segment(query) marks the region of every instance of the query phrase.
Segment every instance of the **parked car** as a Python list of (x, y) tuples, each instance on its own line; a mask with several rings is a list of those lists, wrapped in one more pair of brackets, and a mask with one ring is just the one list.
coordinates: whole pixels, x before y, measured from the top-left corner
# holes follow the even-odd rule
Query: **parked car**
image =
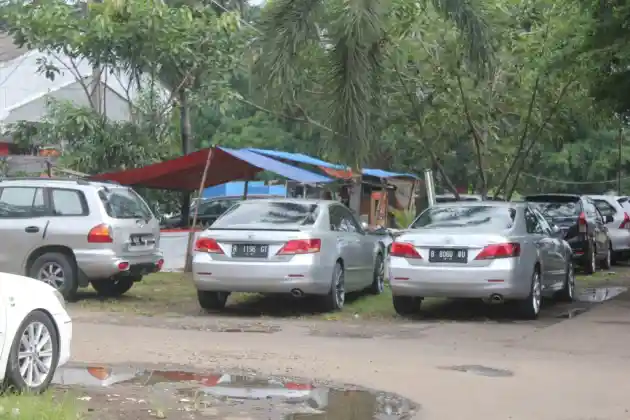
[(196, 242), (193, 260), (193, 274), (201, 307), (213, 310), (223, 309), (230, 292), (289, 293), (296, 297), (307, 295), (319, 295), (327, 310), (337, 310), (343, 308), (346, 293), (367, 289), (376, 294), (382, 293), (384, 282), (384, 236), (368, 234), (349, 209), (336, 201), (304, 199), (267, 199), (241, 201), (225, 213), (208, 229), (204, 231)]
[(146, 203), (133, 189), (115, 184), (81, 180), (38, 178), (15, 178), (0, 181), (0, 233), (3, 238), (0, 248), (0, 270), (28, 276), (46, 282), (60, 291), (66, 299), (73, 299), (79, 287), (87, 287), (90, 283), (98, 293), (108, 296), (119, 296), (127, 291), (146, 274), (159, 271), (164, 263), (159, 248), (159, 225)]
[(72, 321), (65, 309), (65, 301), (60, 292), (48, 285), (27, 277), (0, 272), (0, 382), (19, 392), (39, 393), (47, 389), (58, 367), (68, 362), (70, 355), (72, 332)]
[(575, 278), (569, 245), (554, 232), (537, 210), (524, 203), (490, 202), (463, 202), (437, 205), (423, 211), (404, 234), (398, 237), (392, 245), (389, 258), (389, 275), (395, 311), (405, 317), (419, 310), (422, 300), (427, 297), (462, 298), (480, 298), (492, 303), (513, 301), (520, 316), (532, 319), (538, 317), (542, 296), (554, 295), (569, 301), (574, 297)]
[(564, 238), (571, 246), (575, 261), (589, 274), (596, 272), (599, 265), (602, 269), (609, 269), (612, 262), (612, 244), (606, 224), (615, 221), (611, 215), (603, 216), (597, 208), (593, 200), (587, 196), (568, 194), (542, 194), (525, 196), (525, 201), (535, 204), (538, 209), (549, 222), (563, 232)]
[[(210, 226), (224, 213), (233, 205), (242, 200), (242, 196), (228, 196), (226, 197), (218, 197), (206, 199), (201, 199), (194, 202), (191, 206), (189, 216), (189, 220), (187, 224), (183, 223), (181, 214), (176, 214), (165, 218), (160, 225), (164, 228), (178, 228), (192, 226), (196, 208), (199, 207), (197, 215), (197, 224), (206, 227)], [(275, 198), (274, 196), (264, 195), (251, 195), (246, 198), (249, 199)]]
[(604, 195), (591, 195), (590, 197), (593, 201), (595, 206), (604, 218), (612, 217), (612, 221), (606, 223), (612, 247), (612, 252), (613, 262), (628, 259), (630, 256), (630, 203), (627, 202), (627, 197), (620, 197)]

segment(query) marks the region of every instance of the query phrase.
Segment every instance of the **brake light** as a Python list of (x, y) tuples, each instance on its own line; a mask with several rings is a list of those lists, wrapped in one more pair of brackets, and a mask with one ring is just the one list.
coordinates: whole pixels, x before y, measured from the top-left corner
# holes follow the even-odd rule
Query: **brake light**
[(212, 253), (217, 254), (224, 254), (223, 250), (220, 247), (215, 239), (211, 238), (201, 237), (196, 240), (195, 246), (195, 251), (200, 252)]
[(584, 212), (582, 212), (579, 214), (578, 221), (578, 229), (579, 233), (586, 233), (587, 231), (587, 221), (586, 216)]
[(498, 244), (492, 244), (485, 247), (477, 256), (474, 260), (482, 260), (495, 259), (516, 257), (520, 256), (520, 252), (521, 248), (519, 243), (502, 243)]
[(88, 234), (87, 239), (88, 243), (112, 243), (113, 239), (111, 233), (111, 229), (109, 225), (103, 224), (99, 224), (91, 229)]
[(422, 259), (421, 255), (417, 251), (414, 245), (410, 243), (404, 242), (393, 242), (391, 245), (390, 256), (409, 258)]
[(629, 225), (630, 221), (630, 214), (629, 216), (627, 212), (624, 212), (624, 218), (622, 223), (621, 223), (619, 227), (620, 229), (624, 229), (630, 227)]
[(285, 389), (298, 391), (303, 390), (311, 390), (313, 389), (312, 385), (308, 384), (302, 384), (293, 382), (289, 382), (284, 385)]
[(299, 240), (290, 240), (278, 251), (277, 255), (288, 255), (303, 254), (316, 253), (320, 252), (321, 248), (321, 239), (301, 239)]

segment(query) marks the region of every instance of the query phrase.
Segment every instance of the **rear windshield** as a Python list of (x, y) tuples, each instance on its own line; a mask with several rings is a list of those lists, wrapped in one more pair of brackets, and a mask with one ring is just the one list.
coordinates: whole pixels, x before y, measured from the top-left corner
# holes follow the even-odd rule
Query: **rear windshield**
[(580, 201), (578, 197), (568, 196), (526, 196), (526, 201), (531, 202), (545, 217), (553, 219), (568, 218), (577, 217), (581, 211)]
[(138, 219), (151, 220), (153, 216), (152, 213), (146, 204), (136, 192), (129, 188), (112, 188), (107, 190), (103, 189), (99, 191), (99, 196), (109, 217), (120, 219)]
[(258, 202), (255, 201), (251, 202), (243, 202), (236, 205), (231, 208), (225, 213), (212, 225), (212, 229), (245, 229), (249, 228), (254, 229), (276, 229), (280, 230), (285, 229), (296, 229), (302, 226), (313, 225), (319, 212), (318, 206), (314, 204), (307, 204), (292, 202), (274, 202), (266, 201)]
[(471, 196), (460, 196), (460, 199), (458, 200), (453, 196), (439, 196), (437, 197), (436, 198), (436, 203), (447, 203), (460, 201), (467, 202), (472, 202), (481, 201), (481, 199), (477, 197)]
[(513, 224), (516, 212), (515, 208), (484, 205), (468, 205), (460, 206), (442, 206), (429, 208), (422, 213), (411, 226), (412, 229), (425, 228), (437, 229), (442, 228), (478, 228), (493, 231), (499, 231), (511, 228)]

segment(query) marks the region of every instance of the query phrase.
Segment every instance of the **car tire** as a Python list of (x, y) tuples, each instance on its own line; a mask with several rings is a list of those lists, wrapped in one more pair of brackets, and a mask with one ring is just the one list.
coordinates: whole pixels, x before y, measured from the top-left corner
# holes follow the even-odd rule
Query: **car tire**
[(373, 272), (373, 281), (369, 289), (369, 293), (376, 295), (382, 294), (384, 290), (385, 272), (385, 261), (382, 253), (380, 251), (376, 257), (375, 264)]
[(393, 305), (396, 312), (399, 316), (405, 317), (412, 316), (418, 313), (420, 309), (423, 298), (419, 297), (411, 296), (392, 296)]
[(70, 301), (75, 299), (78, 288), (78, 279), (76, 265), (74, 261), (66, 254), (55, 252), (48, 252), (38, 257), (31, 265), (28, 271), (28, 276), (49, 284), (54, 287), (63, 295), (65, 299)]
[(612, 244), (609, 242), (607, 246), (607, 250), (606, 257), (600, 261), (600, 268), (604, 270), (608, 270), (611, 268), (612, 264)]
[(574, 267), (572, 262), (569, 262), (567, 265), (563, 289), (556, 293), (556, 300), (563, 302), (573, 302), (575, 298), (575, 272)]
[(330, 289), (328, 294), (323, 297), (323, 307), (326, 312), (330, 312), (342, 310), (345, 303), (345, 272), (341, 262), (338, 261), (335, 265), (333, 271)]
[(530, 293), (526, 299), (517, 301), (515, 303), (517, 316), (522, 319), (533, 320), (538, 317), (542, 303), (542, 282), (539, 268), (535, 268), (531, 280)]
[[(27, 315), (16, 332), (11, 347), (8, 359), (4, 385), (8, 389), (20, 393), (26, 393), (39, 394), (47, 389), (55, 374), (60, 355), (58, 332), (51, 317), (42, 311), (36, 310)], [(21, 372), (21, 367), (27, 366), (23, 375)], [(41, 346), (40, 350), (31, 350), (36, 347)], [(46, 368), (46, 372), (41, 372), (42, 368)], [(36, 363), (38, 368), (34, 369)], [(25, 344), (31, 347), (26, 348)]]
[(198, 290), (197, 293), (199, 305), (200, 305), (202, 309), (209, 311), (218, 311), (224, 309), (226, 305), (230, 293), (226, 292), (204, 291)]
[(131, 289), (134, 283), (134, 278), (131, 276), (116, 276), (106, 279), (92, 280), (91, 284), (99, 296), (112, 298), (121, 296)]
[(584, 263), (584, 267), (585, 273), (590, 275), (595, 273), (597, 270), (597, 264), (596, 249), (592, 241), (588, 246), (588, 254), (585, 262)]

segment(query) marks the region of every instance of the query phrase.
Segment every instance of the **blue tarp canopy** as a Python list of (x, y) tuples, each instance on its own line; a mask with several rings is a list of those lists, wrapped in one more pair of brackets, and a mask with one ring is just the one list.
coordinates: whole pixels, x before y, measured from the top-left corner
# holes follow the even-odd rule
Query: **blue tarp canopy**
[(362, 172), (363, 175), (371, 176), (381, 178), (408, 178), (419, 179), (416, 175), (408, 173), (400, 173), (390, 172), (378, 169), (363, 169)]
[[(206, 188), (203, 193), (203, 198), (243, 196), (245, 181), (234, 181)], [(286, 196), (286, 189), (285, 185), (265, 185), (265, 181), (250, 181), (248, 184), (248, 196), (264, 195), (275, 196)]]
[(241, 149), (244, 150), (253, 151), (253, 152), (275, 158), (282, 159), (290, 161), (318, 166), (335, 169), (346, 169), (346, 167), (342, 165), (338, 165), (326, 162), (322, 160), (300, 153), (294, 153), (271, 150), (252, 148), (247, 149)]
[(332, 179), (303, 169), (283, 163), (279, 161), (247, 149), (236, 150), (222, 147), (217, 147), (220, 149), (241, 160), (261, 169), (275, 173), (283, 177), (297, 182), (306, 184), (327, 183), (332, 182)]

